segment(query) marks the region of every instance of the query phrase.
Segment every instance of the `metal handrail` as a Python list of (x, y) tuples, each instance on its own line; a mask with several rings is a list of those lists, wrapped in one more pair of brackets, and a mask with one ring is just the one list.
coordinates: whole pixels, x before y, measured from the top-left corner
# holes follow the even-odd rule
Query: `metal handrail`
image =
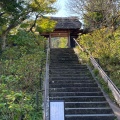
[(46, 63), (46, 69), (45, 74), (44, 87), (44, 120), (49, 120), (49, 55), (50, 51), (49, 44), (49, 40), (47, 46), (48, 44), (47, 49)]
[(39, 84), (40, 90), (42, 90), (42, 86), (43, 82), (42, 84), (43, 78), (43, 73), (45, 72), (43, 68), (44, 68), (45, 64), (44, 62), (46, 59), (47, 58), (42, 58), (40, 62), (41, 63), (40, 68), (41, 72), (40, 70), (40, 80)]
[(40, 62), (41, 63), (40, 68), (40, 78), (39, 85), (39, 89), (36, 93), (36, 108), (38, 112), (39, 108), (38, 110), (39, 106), (39, 94), (38, 96), (39, 93), (43, 94), (44, 90), (43, 91), (42, 86), (43, 76), (42, 75), (44, 71), (43, 69), (44, 67), (44, 62), (45, 58), (42, 58)]
[(118, 92), (120, 95), (120, 91), (112, 81), (108, 76), (103, 70), (101, 67), (96, 61), (93, 57), (90, 58), (92, 62), (93, 59), (93, 61), (96, 65), (98, 69), (99, 67), (99, 69), (103, 74), (106, 78), (107, 80), (106, 82), (108, 82), (108, 80), (110, 81)]
[(89, 54), (90, 60), (91, 62), (96, 69), (98, 69), (100, 74), (104, 80), (104, 81), (108, 83), (108, 86), (112, 93), (115, 99), (119, 106), (120, 106), (120, 91), (112, 81), (103, 70), (100, 65), (99, 65), (95, 59), (90, 53), (89, 51), (84, 48), (78, 43), (76, 39), (74, 39), (75, 43), (78, 45), (79, 49), (86, 53), (88, 56)]
[[(46, 106), (45, 108), (46, 104), (46, 86), (45, 88), (46, 84), (47, 83), (43, 83), (47, 81), (46, 80), (46, 76), (47, 72), (46, 74), (47, 66), (46, 68), (48, 59), (48, 51), (47, 47), (50, 45), (46, 46), (48, 45), (45, 43), (44, 44), (44, 51), (47, 55), (46, 54), (46, 58), (42, 58), (40, 62), (41, 63), (40, 68), (41, 72), (40, 70), (40, 78), (39, 85), (39, 89), (36, 93), (36, 109), (38, 112), (39, 108), (39, 93), (41, 93), (43, 95), (44, 99), (43, 98), (44, 102), (44, 106), (42, 107), (45, 107), (41, 110), (44, 110), (44, 117), (46, 113), (45, 110), (46, 112)], [(43, 71), (45, 74), (44, 73), (45, 81), (43, 82)], [(46, 66), (45, 65), (44, 62), (46, 59)], [(45, 116), (44, 119), (45, 120), (46, 120)], [(47, 49), (47, 51), (45, 50)], [(46, 69), (43, 69), (44, 68)]]

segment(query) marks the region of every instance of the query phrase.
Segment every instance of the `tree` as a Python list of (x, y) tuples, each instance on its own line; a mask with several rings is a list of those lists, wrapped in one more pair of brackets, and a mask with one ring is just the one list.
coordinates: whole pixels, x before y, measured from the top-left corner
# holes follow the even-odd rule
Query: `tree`
[(55, 26), (57, 22), (53, 20), (48, 17), (43, 17), (45, 18), (40, 18), (38, 19), (36, 24), (35, 29), (37, 31), (41, 34), (41, 33), (52, 32), (53, 31)]
[(84, 19), (84, 21), (85, 25), (86, 25), (91, 28), (101, 28), (103, 26), (107, 26), (107, 27), (109, 26), (114, 28), (115, 30), (116, 25), (119, 24), (118, 21), (120, 14), (120, 4), (119, 0), (76, 0), (72, 1), (74, 0), (70, 0), (66, 3), (68, 11), (71, 13), (73, 13), (77, 15), (83, 19)]
[(54, 12), (55, 12), (55, 8), (51, 5), (56, 1), (54, 0), (1, 0), (0, 3), (0, 38), (1, 46), (1, 50), (4, 50), (6, 47), (6, 38), (9, 33), (12, 29), (16, 27), (22, 23), (23, 23), (23, 21), (30, 19), (32, 17), (35, 19), (33, 24), (31, 25), (31, 29), (30, 29), (32, 32), (32, 29), (35, 25), (38, 18), (46, 14), (48, 14)]

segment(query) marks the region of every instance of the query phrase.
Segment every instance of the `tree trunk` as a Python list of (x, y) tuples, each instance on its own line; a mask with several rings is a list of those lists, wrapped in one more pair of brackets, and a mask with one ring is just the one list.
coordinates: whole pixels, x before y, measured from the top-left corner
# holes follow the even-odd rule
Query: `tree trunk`
[(14, 25), (10, 25), (5, 31), (3, 31), (0, 37), (1, 49), (2, 51), (6, 49), (6, 43), (7, 35), (9, 34), (10, 30), (14, 28)]
[(1, 49), (1, 50), (5, 50), (6, 46), (6, 40), (7, 36), (11, 30), (20, 24), (26, 19), (22, 18), (19, 20), (19, 22), (14, 23), (8, 26), (8, 28), (4, 31), (2, 33), (0, 37)]
[(2, 35), (2, 41), (1, 48), (3, 51), (6, 47), (6, 35), (4, 35), (3, 37)]
[(0, 39), (1, 45), (1, 49), (2, 51), (5, 50), (6, 46), (6, 37), (9, 31), (5, 31), (7, 32), (3, 32), (5, 33), (1, 35)]

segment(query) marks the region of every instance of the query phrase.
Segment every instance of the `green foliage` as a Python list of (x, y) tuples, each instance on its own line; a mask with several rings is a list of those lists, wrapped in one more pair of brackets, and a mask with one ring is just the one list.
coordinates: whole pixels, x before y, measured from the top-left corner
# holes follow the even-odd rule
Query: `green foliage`
[[(1, 0), (0, 3), (1, 6), (0, 13), (3, 13), (1, 17), (0, 18), (0, 26), (2, 27), (1, 29), (5, 30), (4, 27), (5, 25), (6, 27), (9, 25), (13, 25), (18, 22), (18, 25), (22, 23), (19, 20), (22, 18), (22, 19), (26, 19), (32, 17), (28, 14), (31, 13), (33, 14), (40, 13), (40, 15), (44, 15), (50, 13), (55, 12), (55, 10), (52, 6), (52, 4), (56, 1), (54, 0), (46, 0), (48, 1), (42, 0), (31, 0), (30, 2), (27, 0), (17, 1), (19, 0)], [(18, 21), (16, 21), (17, 19)], [(7, 26), (6, 25), (7, 23)]]
[(97, 28), (99, 28), (99, 29), (103, 27), (104, 26), (109, 27), (107, 26), (112, 27), (114, 28), (112, 29), (116, 29), (119, 25), (119, 17), (120, 9), (118, 7), (120, 4), (118, 0), (112, 0), (114, 1), (106, 0), (88, 0), (85, 2), (82, 0), (74, 0), (77, 1), (74, 10), (72, 8), (72, 11), (81, 10), (81, 8), (83, 13), (85, 13), (81, 15), (83, 15), (84, 23), (86, 26), (87, 27), (93, 30)]
[(68, 38), (66, 37), (52, 37), (51, 39), (52, 47), (55, 48), (67, 48), (68, 46)]
[(98, 69), (94, 69), (93, 72), (95, 75), (96, 77), (99, 73)]
[(55, 12), (55, 9), (52, 9), (51, 5), (57, 0), (46, 0), (48, 1), (42, 0), (32, 0), (32, 1), (30, 5), (30, 9), (31, 7), (34, 12), (38, 12), (41, 11), (41, 13), (45, 13), (43, 12), (47, 13), (45, 14)]
[(14, 1), (10, 0), (1, 0), (0, 3), (1, 7), (0, 12), (3, 13), (1, 17), (0, 18), (0, 22), (1, 20), (0, 24), (1, 28), (1, 32), (4, 32), (10, 24), (11, 25), (12, 25), (17, 22), (15, 21), (18, 20), (18, 23), (21, 16), (22, 18), (24, 16), (25, 19), (27, 17), (25, 13), (26, 8), (23, 7), (23, 3), (25, 5), (26, 4), (25, 1), (18, 1), (17, 3), (17, 0), (12, 0)]
[(41, 63), (44, 67), (44, 61), (41, 62), (42, 59), (45, 59), (45, 54), (44, 50), (46, 39), (38, 34), (29, 32), (27, 31), (32, 27), (30, 26), (36, 27), (36, 26), (40, 28), (40, 31), (44, 32), (48, 32), (53, 30), (53, 25), (54, 27), (55, 23), (52, 24), (47, 20), (40, 19), (40, 22), (36, 20), (32, 20), (30, 21), (31, 16), (38, 16), (38, 18), (43, 16), (43, 15), (55, 12), (55, 10), (52, 5), (55, 1), (56, 0), (2, 0), (0, 2), (0, 39), (1, 45), (2, 53), (0, 57), (0, 69), (1, 67), (0, 74), (0, 120), (18, 120), (22, 119), (27, 120), (42, 120), (42, 108), (41, 104), (42, 100), (42, 95), (40, 95), (40, 105), (38, 106), (39, 110), (40, 111), (36, 111), (36, 106), (35, 102), (36, 98), (35, 93), (39, 90), (39, 86), (40, 72), (42, 71), (40, 67)]
[(120, 83), (120, 78), (119, 80), (120, 76), (119, 72), (120, 68), (119, 66), (120, 60), (120, 36), (119, 38), (120, 34), (120, 28), (115, 31), (116, 32), (111, 32), (111, 30), (107, 28), (101, 28), (103, 29), (96, 30), (91, 33), (86, 34), (79, 37), (80, 43), (83, 46), (95, 57), (93, 58), (98, 58), (100, 60), (100, 64), (102, 67), (102, 68), (107, 70), (110, 71), (111, 75), (110, 76), (114, 83), (119, 87), (120, 87), (120, 85), (117, 83)]
[[(6, 42), (7, 34), (8, 36), (11, 30), (17, 28), (15, 27), (21, 26), (24, 30), (23, 26), (26, 27), (27, 30), (29, 25), (30, 29), (31, 27), (35, 27), (37, 19), (44, 16), (45, 15), (50, 13), (54, 13), (56, 11), (54, 7), (51, 5), (57, 0), (21, 0), (1, 0), (0, 3), (0, 34), (0, 40), (1, 50), (5, 50), (7, 45)], [(33, 20), (33, 24), (30, 24), (29, 22), (33, 15), (36, 19), (35, 20), (31, 19)], [(49, 28), (44, 28), (47, 29)]]
[(62, 37), (59, 39), (59, 43), (58, 47), (61, 48), (67, 48), (68, 46), (68, 38), (66, 37)]
[[(39, 111), (36, 111), (36, 107), (35, 100), (36, 97), (35, 94), (39, 89), (39, 80), (40, 76), (39, 75), (41, 70), (39, 65), (44, 64), (45, 61), (42, 61), (43, 62), (42, 64), (40, 60), (45, 58), (44, 47), (44, 45), (46, 41), (46, 39), (40, 36), (26, 31), (20, 30), (19, 30), (16, 35), (10, 35), (8, 38), (9, 47), (4, 51), (3, 51), (1, 56), (0, 59), (0, 65), (1, 69), (0, 74), (0, 101), (0, 119), (5, 120), (17, 120), (21, 118), (23, 115), (24, 120), (42, 120), (41, 102), (39, 108)], [(42, 98), (42, 94), (40, 97), (40, 101), (42, 102)]]
[(111, 91), (108, 87), (108, 85), (98, 74), (97, 79), (99, 82), (103, 90), (108, 94), (112, 101), (115, 101), (114, 97)]
[(0, 99), (0, 109), (1, 115), (0, 115), (1, 117), (0, 118), (3, 119), (7, 120), (12, 119), (17, 120), (17, 118), (21, 117), (19, 116), (23, 114), (27, 114), (30, 113), (28, 112), (33, 110), (32, 104), (30, 102), (31, 97), (27, 93), (20, 91), (14, 91), (16, 85), (17, 88), (17, 83), (18, 85), (20, 79), (19, 76), (15, 76), (11, 75), (7, 76), (3, 75), (0, 77), (0, 94), (1, 92)]
[(54, 30), (56, 23), (56, 21), (54, 21), (49, 18), (41, 18), (37, 20), (37, 24), (36, 31), (41, 32), (39, 33), (48, 32), (52, 32)]
[[(100, 11), (97, 12), (93, 11), (94, 12), (88, 11), (84, 17), (84, 21), (85, 25), (89, 26), (88, 27), (92, 26), (90, 27), (99, 28), (100, 26), (100, 22), (101, 24), (104, 20), (104, 17), (102, 12)], [(88, 19), (89, 17), (89, 21)]]

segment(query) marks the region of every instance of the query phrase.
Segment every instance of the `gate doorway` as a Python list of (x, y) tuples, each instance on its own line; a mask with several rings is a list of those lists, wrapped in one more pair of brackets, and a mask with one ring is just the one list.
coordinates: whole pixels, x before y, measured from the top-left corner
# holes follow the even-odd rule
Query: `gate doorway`
[(52, 37), (51, 40), (51, 48), (68, 48), (68, 37)]

